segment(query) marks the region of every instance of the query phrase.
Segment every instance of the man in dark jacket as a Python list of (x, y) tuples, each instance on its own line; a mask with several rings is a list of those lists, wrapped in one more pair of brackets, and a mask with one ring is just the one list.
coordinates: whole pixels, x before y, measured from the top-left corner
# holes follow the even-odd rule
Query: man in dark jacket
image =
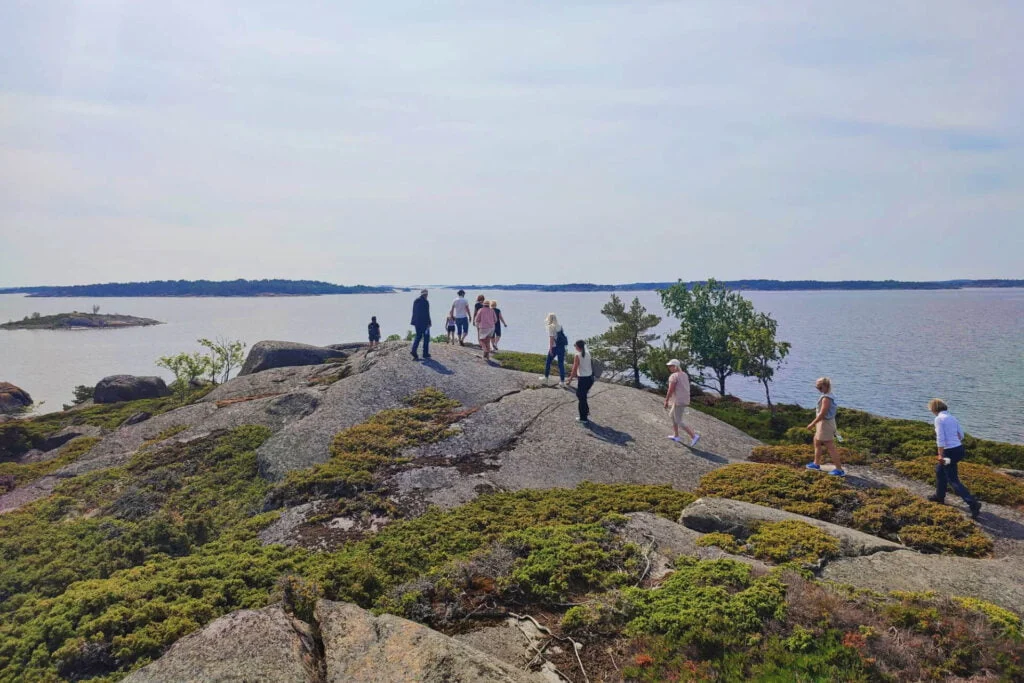
[(426, 289), (422, 289), (418, 298), (414, 301), (413, 306), (411, 323), (415, 330), (415, 339), (413, 343), (411, 354), (414, 360), (420, 360), (417, 351), (422, 338), (423, 343), (423, 357), (430, 360), (429, 347), (430, 337), (429, 329), (431, 325), (430, 312), (429, 304), (427, 300), (428, 293)]

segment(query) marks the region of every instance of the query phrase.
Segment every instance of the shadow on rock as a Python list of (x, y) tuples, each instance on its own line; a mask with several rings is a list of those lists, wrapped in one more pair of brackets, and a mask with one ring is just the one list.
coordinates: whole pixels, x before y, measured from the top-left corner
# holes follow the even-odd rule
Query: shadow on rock
[(709, 461), (720, 464), (729, 464), (731, 461), (723, 457), (707, 451), (691, 448), (690, 450), (692, 454)]
[(421, 364), (426, 367), (442, 375), (454, 375), (453, 371), (443, 364), (433, 359), (424, 359)]
[(630, 434), (605, 426), (590, 422), (585, 426), (591, 433), (593, 437), (607, 443), (618, 445), (624, 445), (635, 440)]

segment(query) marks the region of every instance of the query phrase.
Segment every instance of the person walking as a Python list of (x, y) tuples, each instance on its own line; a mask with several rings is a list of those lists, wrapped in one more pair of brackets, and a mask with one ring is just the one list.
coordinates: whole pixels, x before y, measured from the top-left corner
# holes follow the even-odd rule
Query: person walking
[(577, 422), (585, 425), (589, 424), (589, 416), (590, 412), (588, 398), (589, 392), (593, 385), (595, 380), (593, 371), (592, 356), (587, 353), (584, 340), (577, 340), (574, 345), (576, 350), (575, 356), (567, 384), (571, 384), (575, 378), (579, 378), (576, 394), (578, 399), (578, 415)]
[(507, 325), (504, 319), (501, 311), (498, 307), (498, 302), (494, 300), (490, 300), (490, 306), (493, 310), (496, 318), (494, 336), (492, 342), (492, 351), (498, 351), (498, 344), (500, 340), (502, 332), (502, 327)]
[(557, 359), (560, 378), (559, 387), (565, 388), (565, 357), (568, 341), (563, 329), (554, 313), (549, 313), (545, 319), (545, 324), (549, 342), (549, 347), (545, 365), (544, 375), (538, 378), (545, 384), (549, 379), (552, 362)]
[(457, 297), (453, 302), (449, 314), (454, 318), (460, 346), (464, 346), (464, 340), (468, 333), (471, 316), (469, 303), (465, 298), (465, 291), (461, 289), (457, 293)]
[(485, 360), (489, 359), (491, 350), (490, 345), (494, 336), (497, 318), (494, 309), (489, 306), (485, 303), (476, 311), (473, 324), (477, 327), (479, 342), (483, 352), (483, 356)]
[(378, 324), (376, 316), (372, 316), (371, 321), (368, 326), (369, 349), (372, 350), (376, 348), (380, 341), (380, 325)]
[(449, 313), (446, 320), (446, 327), (447, 343), (453, 346), (456, 342), (456, 333), (457, 327), (455, 318)]
[(815, 386), (822, 395), (818, 399), (816, 416), (806, 427), (814, 432), (814, 461), (807, 464), (807, 468), (813, 470), (821, 470), (821, 462), (823, 451), (827, 448), (834, 466), (831, 475), (842, 477), (846, 476), (836, 445), (837, 431), (836, 419), (837, 407), (835, 398), (831, 391), (831, 380), (827, 377), (822, 377), (816, 380)]
[(673, 429), (673, 434), (668, 436), (671, 441), (680, 442), (679, 432), (680, 426), (690, 438), (689, 446), (693, 448), (700, 439), (700, 435), (684, 423), (684, 415), (687, 407), (690, 403), (690, 380), (687, 373), (683, 369), (681, 361), (672, 358), (667, 364), (670, 370), (668, 385), (664, 406), (666, 410), (671, 410)]
[(420, 360), (417, 352), (421, 339), (423, 343), (423, 358), (430, 359), (429, 349), (430, 337), (429, 331), (431, 326), (430, 309), (428, 299), (428, 290), (423, 288), (418, 298), (414, 301), (411, 322), (415, 330), (415, 337), (412, 348), (411, 353), (413, 360)]
[(962, 443), (965, 435), (956, 418), (949, 413), (947, 404), (940, 399), (935, 398), (929, 402), (928, 407), (933, 414), (937, 445), (936, 486), (936, 493), (928, 497), (930, 501), (944, 503), (948, 484), (968, 504), (972, 518), (977, 519), (982, 505), (960, 481), (958, 474), (958, 463), (965, 458), (965, 451)]

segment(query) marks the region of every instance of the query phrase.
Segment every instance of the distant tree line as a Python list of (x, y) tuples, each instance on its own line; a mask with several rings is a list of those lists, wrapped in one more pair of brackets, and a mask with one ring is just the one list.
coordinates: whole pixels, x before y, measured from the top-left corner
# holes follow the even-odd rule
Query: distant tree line
[[(735, 290), (758, 291), (868, 290), (939, 290), (973, 288), (999, 288), (1024, 287), (1024, 280), (995, 279), (981, 280), (955, 280), (922, 282), (890, 280), (877, 281), (867, 280), (822, 281), (816, 280), (797, 280), (787, 281), (763, 279), (721, 281), (725, 287)], [(482, 289), (516, 291), (573, 292), (654, 291), (667, 289), (681, 283), (675, 282), (638, 282), (623, 284), (570, 283), (557, 285), (527, 284), (500, 285), (460, 285), (464, 289)], [(690, 281), (683, 284), (690, 290), (699, 285), (705, 285), (708, 281)]]
[(239, 279), (231, 281), (185, 280), (94, 284), (86, 285), (31, 287), (0, 289), (0, 293), (24, 293), (34, 297), (136, 297), (261, 296), (269, 295), (288, 296), (364, 293), (387, 293), (393, 291), (393, 287), (369, 286), (344, 286), (319, 281), (274, 279), (252, 280)]

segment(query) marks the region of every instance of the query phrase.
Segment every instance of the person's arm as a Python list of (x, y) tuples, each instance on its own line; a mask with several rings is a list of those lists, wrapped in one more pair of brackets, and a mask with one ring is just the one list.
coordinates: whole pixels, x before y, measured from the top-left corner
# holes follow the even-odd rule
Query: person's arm
[(569, 378), (568, 377), (567, 384), (571, 383), (577, 376), (580, 360), (578, 355), (575, 355)]
[(549, 354), (554, 350), (556, 337), (549, 334)]
[(675, 388), (675, 384), (678, 380), (677, 378), (678, 376), (676, 372), (670, 375), (668, 382), (668, 386), (665, 398), (664, 405), (665, 409), (668, 409), (670, 396), (672, 396), (674, 392)]
[(827, 413), (830, 408), (831, 402), (831, 398), (825, 397), (821, 402), (821, 406), (813, 421), (807, 425), (807, 429), (814, 429), (815, 425), (824, 420)]
[(503, 314), (499, 313), (498, 316), (500, 321), (503, 326), (507, 327), (508, 325), (503, 316)]
[(934, 423), (936, 436), (937, 450), (937, 460), (941, 462), (945, 458), (944, 453), (946, 445), (946, 441), (943, 432), (943, 421), (938, 417), (936, 417)]

